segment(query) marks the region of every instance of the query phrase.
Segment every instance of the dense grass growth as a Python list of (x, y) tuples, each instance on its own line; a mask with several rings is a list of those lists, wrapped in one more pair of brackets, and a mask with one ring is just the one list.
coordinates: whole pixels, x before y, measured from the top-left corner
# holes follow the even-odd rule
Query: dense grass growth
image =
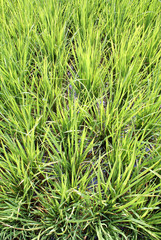
[(161, 2), (157, 0), (69, 0), (0, 0), (0, 139), (0, 240), (53, 240), (73, 239), (90, 240), (94, 239), (105, 240), (143, 240), (161, 239), (161, 28)]

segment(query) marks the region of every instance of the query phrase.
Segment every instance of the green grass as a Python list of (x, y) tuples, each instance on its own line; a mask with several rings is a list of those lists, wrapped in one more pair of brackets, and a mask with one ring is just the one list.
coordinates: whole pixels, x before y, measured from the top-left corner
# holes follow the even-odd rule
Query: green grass
[(69, 1), (63, 0), (0, 0), (0, 142), (0, 240), (59, 240), (94, 240), (96, 236), (101, 240), (150, 240), (161, 239), (161, 30), (161, 2), (157, 0), (119, 0), (73, 0)]

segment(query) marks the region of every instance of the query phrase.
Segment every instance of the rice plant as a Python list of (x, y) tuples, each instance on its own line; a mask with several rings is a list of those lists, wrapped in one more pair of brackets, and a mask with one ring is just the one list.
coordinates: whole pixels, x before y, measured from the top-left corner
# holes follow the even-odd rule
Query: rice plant
[(69, 1), (61, 0), (39, 0), (35, 1), (19, 0), (0, 0), (0, 142), (0, 240), (64, 240), (93, 240), (148, 240), (161, 239), (161, 30), (161, 2), (157, 0), (140, 1), (116, 0), (73, 0)]

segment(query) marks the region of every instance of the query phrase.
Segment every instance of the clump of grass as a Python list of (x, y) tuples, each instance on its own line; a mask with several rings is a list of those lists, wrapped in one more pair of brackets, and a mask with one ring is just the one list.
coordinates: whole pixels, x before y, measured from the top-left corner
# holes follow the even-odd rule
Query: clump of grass
[(142, 239), (161, 239), (161, 96), (161, 34), (160, 30), (161, 16), (161, 4), (159, 0), (139, 1), (116, 0), (78, 1), (54, 1), (50, 0), (40, 1), (12, 1), (0, 0), (0, 26), (0, 95), (0, 240), (41, 239), (47, 240), (56, 239), (129, 239), (133, 240)]

